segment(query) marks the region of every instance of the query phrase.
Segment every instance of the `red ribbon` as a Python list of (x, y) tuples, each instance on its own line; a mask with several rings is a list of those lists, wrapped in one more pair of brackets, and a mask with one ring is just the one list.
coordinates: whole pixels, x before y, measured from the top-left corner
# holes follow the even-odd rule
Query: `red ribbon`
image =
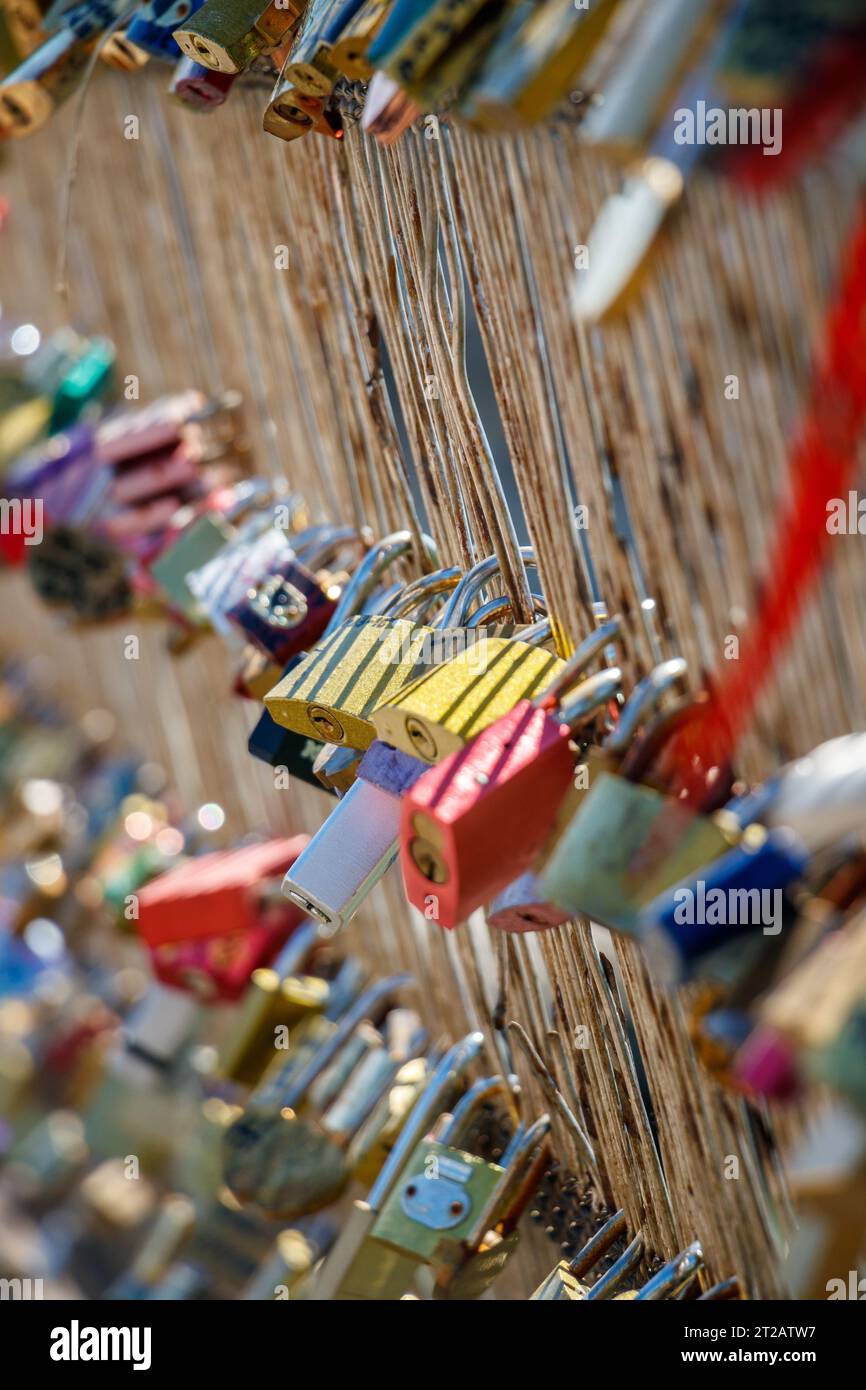
[(858, 441), (866, 425), (866, 209), (863, 205), (848, 251), (839, 294), (826, 317), (823, 356), (811, 393), (810, 404), (792, 445), (790, 473), (792, 494), (770, 550), (768, 577), (755, 618), (741, 644), (740, 660), (731, 663), (712, 691), (702, 716), (684, 731), (682, 744), (676, 751), (681, 773), (675, 786), (683, 800), (697, 809), (706, 799), (705, 769), (709, 766), (725, 767), (753, 714), (758, 697), (769, 679), (823, 563), (828, 539), (828, 502), (844, 496), (855, 465)]

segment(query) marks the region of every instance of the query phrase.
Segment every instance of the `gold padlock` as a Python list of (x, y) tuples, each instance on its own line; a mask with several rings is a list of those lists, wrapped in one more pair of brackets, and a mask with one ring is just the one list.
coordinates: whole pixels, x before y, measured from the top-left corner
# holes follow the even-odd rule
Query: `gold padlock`
[(83, 78), (97, 38), (80, 39), (71, 29), (62, 29), (48, 39), (0, 83), (0, 139), (21, 138), (34, 133), (47, 123), (57, 109), (72, 93)]
[(368, 80), (374, 71), (367, 56), (369, 46), (381, 28), (391, 7), (391, 0), (365, 0), (357, 12), (344, 28), (331, 49), (330, 59), (334, 67), (353, 80)]
[[(442, 616), (439, 632), (443, 635), (450, 630), (467, 634), (458, 654), (422, 674), (391, 697), (382, 700), (371, 716), (378, 738), (430, 764), (439, 762), (497, 719), (509, 712), (520, 699), (530, 698), (550, 683), (566, 663), (540, 646), (551, 637), (550, 621), (546, 618), (524, 629), (519, 640), (490, 636), (483, 630), (451, 626), (465, 622), (466, 609), (480, 587), (499, 571), (499, 562), (490, 556), (470, 570), (452, 596)], [(531, 547), (521, 547), (521, 558), (529, 564), (535, 561)]]
[[(346, 616), (353, 612), (382, 571), (412, 547), (412, 533), (398, 531), (370, 551), (343, 594), (326, 636), (318, 642), (266, 697), (265, 704), (276, 723), (318, 741), (366, 749), (375, 736), (370, 716), (380, 701), (395, 693), (412, 677), (428, 651), (436, 630), (387, 614)], [(458, 571), (446, 571), (428, 576), (399, 597), (391, 612), (398, 612), (409, 598), (416, 602), (457, 582)], [(427, 542), (429, 556), (434, 554), (432, 542)]]

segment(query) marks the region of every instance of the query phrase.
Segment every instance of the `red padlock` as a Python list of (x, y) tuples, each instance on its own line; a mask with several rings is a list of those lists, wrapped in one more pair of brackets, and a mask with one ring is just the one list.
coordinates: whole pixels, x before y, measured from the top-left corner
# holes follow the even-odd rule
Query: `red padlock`
[(401, 820), (401, 866), (408, 900), (443, 927), (452, 928), (529, 869), (554, 828), (558, 809), (573, 780), (574, 758), (569, 742), (572, 732), (618, 694), (622, 675), (618, 668), (609, 668), (584, 680), (566, 709), (559, 710), (559, 697), (617, 634), (620, 623), (614, 619), (588, 637), (554, 681), (535, 701), (522, 700), (508, 713), (426, 773), (404, 797)]
[(143, 940), (153, 949), (164, 944), (215, 938), (252, 930), (259, 919), (261, 889), (268, 880), (282, 878), (309, 841), (309, 836), (302, 835), (287, 839), (270, 841), (197, 857), (158, 878), (140, 891), (138, 929)]
[(280, 904), (269, 905), (251, 927), (222, 936), (179, 942), (167, 942), (152, 949), (151, 956), (155, 975), (162, 983), (194, 993), (202, 1003), (235, 1001), (244, 993), (254, 970), (269, 965), (303, 918), (300, 911), (284, 899)]

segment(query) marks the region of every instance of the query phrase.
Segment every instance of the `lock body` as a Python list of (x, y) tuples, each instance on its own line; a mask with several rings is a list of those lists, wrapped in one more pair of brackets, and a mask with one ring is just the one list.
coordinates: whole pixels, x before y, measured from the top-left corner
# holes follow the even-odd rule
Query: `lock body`
[(306, 737), (365, 750), (376, 735), (371, 716), (380, 703), (392, 697), (412, 678), (425, 656), (426, 645), (434, 635), (432, 629), (420, 627), (402, 619), (360, 616), (348, 619), (301, 658), (299, 664), (266, 696), (265, 706), (277, 723)]
[(515, 933), (531, 932), (551, 929), (563, 925), (568, 919), (568, 913), (554, 903), (547, 900), (538, 875), (531, 870), (522, 874), (492, 899), (485, 914), (488, 926), (494, 929)]
[[(664, 889), (689, 876), (731, 848), (732, 834), (721, 819), (690, 815), (682, 806), (654, 789), (607, 773), (596, 776), (577, 812), (564, 831), (539, 875), (544, 894), (571, 914), (584, 913), (598, 923), (633, 935), (638, 931), (641, 909)], [(653, 853), (653, 834), (661, 832), (660, 850)]]
[(71, 28), (64, 28), (55, 33), (0, 82), (0, 139), (22, 138), (39, 130), (78, 86), (84, 75), (97, 40), (98, 30), (81, 36)]
[(206, 513), (187, 526), (151, 564), (150, 572), (172, 606), (190, 621), (202, 625), (206, 624), (207, 614), (187, 582), (187, 575), (202, 567), (216, 556), (231, 539), (231, 529), (217, 513)]
[(174, 31), (174, 37), (183, 53), (195, 61), (220, 72), (235, 73), (244, 71), (260, 54), (284, 41), (299, 22), (300, 7), (296, 0), (262, 6), (261, 0), (208, 0), (191, 19)]
[(295, 976), (282, 980), (274, 970), (264, 968), (253, 971), (232, 1029), (223, 1040), (217, 1060), (217, 1071), (220, 1076), (246, 1086), (255, 1086), (274, 1057), (279, 1028), (295, 1028), (304, 1020), (320, 1014), (327, 1003), (329, 992), (327, 982), (314, 976)]
[(322, 636), (336, 607), (335, 601), (326, 595), (314, 574), (296, 559), (291, 559), (245, 594), (244, 598), (227, 613), (228, 619), (275, 662), (284, 665), (294, 656), (307, 649)]
[(339, 75), (331, 57), (332, 43), (360, 7), (361, 0), (310, 0), (283, 75), (306, 95), (323, 100), (330, 95)]
[(366, 81), (372, 76), (373, 70), (367, 56), (370, 45), (381, 28), (390, 9), (390, 0), (365, 0), (354, 15), (346, 24), (331, 48), (331, 61), (340, 72), (352, 79)]
[(368, 894), (397, 857), (400, 808), (399, 799), (360, 779), (355, 782), (294, 864), (283, 881), (283, 893), (305, 914), (311, 917), (330, 933), (336, 932), (348, 923)]
[(421, 911), (435, 884), (439, 925), (451, 929), (508, 884), (511, 879), (531, 866), (554, 824), (558, 804), (571, 783), (573, 767), (568, 728), (524, 699), (510, 712), (436, 766), (429, 769), (404, 798), (401, 822), (401, 867), (408, 898)]
[(227, 99), (237, 75), (217, 72), (185, 55), (180, 55), (168, 93), (186, 105), (198, 110), (209, 111), (221, 106)]
[(462, 1242), (472, 1236), (478, 1217), (502, 1182), (506, 1170), (474, 1155), (441, 1143), (425, 1140), (418, 1145), (399, 1180), (386, 1200), (372, 1230), (373, 1239), (412, 1257), (419, 1263), (431, 1263), (437, 1258), (462, 1249)]
[(494, 722), (512, 711), (519, 701), (533, 698), (565, 665), (558, 657), (520, 641), (493, 637), (422, 674), (391, 696), (383, 698), (372, 717), (377, 735), (381, 740), (432, 765), (441, 761)]
[(275, 722), (266, 708), (260, 716), (248, 739), (248, 750), (255, 757), (276, 769), (286, 768), (287, 774), (321, 790), (322, 784), (314, 772), (314, 767), (323, 745), (318, 741), (281, 727)]

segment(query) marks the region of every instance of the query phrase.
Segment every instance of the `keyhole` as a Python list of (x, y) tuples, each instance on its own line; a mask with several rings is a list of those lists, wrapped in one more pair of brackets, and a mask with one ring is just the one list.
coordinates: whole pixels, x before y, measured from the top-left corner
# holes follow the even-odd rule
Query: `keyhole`
[(308, 716), (311, 723), (325, 742), (342, 743), (345, 738), (345, 733), (342, 727), (329, 711), (320, 706), (310, 706)]
[(437, 754), (437, 745), (422, 722), (414, 717), (407, 717), (405, 724), (406, 732), (413, 746), (415, 753), (422, 759), (429, 762), (435, 761)]

